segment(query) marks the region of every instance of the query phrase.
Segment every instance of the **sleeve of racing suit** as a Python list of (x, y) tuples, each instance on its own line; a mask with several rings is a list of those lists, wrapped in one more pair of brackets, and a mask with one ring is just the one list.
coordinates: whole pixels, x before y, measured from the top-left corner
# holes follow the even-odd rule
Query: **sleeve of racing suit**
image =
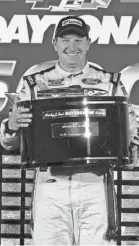
[[(132, 142), (138, 145), (139, 145), (138, 129), (139, 125), (137, 121), (137, 116), (130, 102), (128, 104), (129, 120), (129, 135), (130, 143)], [(126, 96), (128, 95), (125, 95), (124, 90), (126, 93), (126, 90), (122, 83), (119, 83), (118, 87), (117, 88), (116, 96)]]
[[(139, 138), (138, 133), (139, 125), (137, 121), (137, 116), (133, 108), (131, 103), (129, 101), (128, 105), (129, 117), (129, 148), (131, 164), (134, 166), (136, 166), (137, 165), (138, 157)], [(119, 96), (128, 96), (125, 94), (127, 94), (126, 90), (122, 82), (119, 82), (119, 86), (118, 84), (116, 95)]]
[[(10, 151), (19, 149), (20, 145), (20, 136), (19, 131), (15, 132), (8, 133), (10, 132), (8, 131), (7, 130), (7, 124), (8, 118), (6, 119), (4, 119), (1, 124), (0, 141), (3, 148)], [(16, 93), (17, 92), (19, 96), (18, 95), (18, 100), (22, 101), (29, 100), (30, 100), (30, 89), (26, 81), (22, 79), (24, 78), (22, 77), (18, 85), (17, 89)], [(16, 105), (12, 106), (15, 107), (16, 107)], [(17, 100), (16, 103), (17, 105)]]
[[(26, 77), (27, 77), (33, 74), (37, 73), (50, 67), (55, 65), (56, 61), (52, 61), (50, 62), (45, 62), (39, 65), (38, 67), (38, 64), (33, 66), (26, 71), (23, 75), (18, 85), (16, 92), (18, 93), (19, 97), (19, 101), (31, 100), (31, 92), (29, 84), (26, 79), (23, 78)], [(19, 149), (20, 141), (20, 136), (19, 131), (15, 132), (14, 132), (11, 134), (7, 133), (6, 124), (5, 124), (8, 119), (6, 119), (2, 121), (1, 126), (0, 141), (2, 146), (7, 150), (13, 150), (17, 149), (17, 146)], [(35, 89), (34, 90), (35, 92)]]
[[(122, 81), (120, 81), (121, 74), (119, 73), (108, 73), (104, 71), (99, 71), (98, 76), (101, 80), (105, 82), (106, 81), (110, 81), (112, 86), (111, 88), (110, 95), (112, 95), (113, 87), (114, 89), (114, 95), (117, 96), (123, 96), (128, 97), (128, 95), (126, 89), (123, 84)], [(137, 121), (137, 117), (130, 102), (128, 103), (129, 117), (129, 137), (130, 143), (131, 143), (137, 146), (139, 145), (139, 141), (138, 132), (139, 125)]]

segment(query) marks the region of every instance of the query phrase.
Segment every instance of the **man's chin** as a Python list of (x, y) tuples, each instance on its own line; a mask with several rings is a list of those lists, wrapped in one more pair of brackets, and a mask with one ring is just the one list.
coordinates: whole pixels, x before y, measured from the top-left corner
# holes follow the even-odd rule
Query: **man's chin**
[(68, 67), (73, 68), (77, 67), (78, 66), (77, 63), (73, 62), (69, 63), (68, 62)]

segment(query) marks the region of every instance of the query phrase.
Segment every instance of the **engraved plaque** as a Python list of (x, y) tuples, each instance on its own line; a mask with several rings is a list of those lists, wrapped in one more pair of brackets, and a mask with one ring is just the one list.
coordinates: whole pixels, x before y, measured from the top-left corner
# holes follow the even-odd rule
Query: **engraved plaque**
[(91, 133), (88, 135), (95, 137), (93, 136), (98, 136), (99, 134), (98, 122), (91, 122), (88, 124), (85, 122), (69, 122), (67, 123), (57, 123), (51, 124), (52, 136), (54, 138), (74, 137), (82, 136), (86, 136), (86, 133)]
[(87, 109), (89, 108), (85, 109), (86, 108), (82, 109), (73, 109), (59, 110), (47, 111), (43, 111), (42, 114), (43, 119), (59, 118), (66, 117), (79, 117), (83, 116), (83, 117), (87, 116), (92, 117), (105, 117), (106, 115), (106, 109)]

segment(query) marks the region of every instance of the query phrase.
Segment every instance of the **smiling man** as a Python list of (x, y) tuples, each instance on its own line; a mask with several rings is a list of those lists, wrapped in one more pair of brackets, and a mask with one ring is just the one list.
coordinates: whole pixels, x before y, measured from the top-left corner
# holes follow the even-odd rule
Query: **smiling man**
[(59, 58), (59, 63), (60, 67), (69, 72), (77, 72), (81, 70), (86, 66), (87, 60), (86, 55), (90, 45), (89, 32), (90, 29), (88, 25), (86, 25), (83, 21), (78, 18), (76, 20), (75, 16), (72, 20), (72, 18), (66, 18), (65, 20), (61, 20), (56, 30), (55, 37), (53, 43), (56, 51), (57, 51)]
[[(107, 245), (114, 244), (114, 242), (109, 241), (112, 237), (107, 229), (116, 229), (117, 226), (110, 228), (111, 221), (108, 221), (108, 214), (111, 213), (110, 217), (114, 217), (115, 211), (109, 211), (107, 202), (106, 187), (106, 178), (107, 170), (103, 169), (85, 169), (85, 167), (65, 169), (61, 167), (54, 167), (47, 170), (36, 169), (36, 180), (34, 190), (34, 194), (32, 206), (33, 208), (32, 212), (34, 225), (33, 230), (33, 245)], [(28, 70), (21, 79), (17, 90), (20, 101), (35, 99), (39, 99), (38, 91), (41, 90), (57, 88), (66, 88), (72, 86), (87, 88), (93, 88), (94, 96), (124, 96), (121, 84), (119, 80), (121, 74), (113, 73), (109, 73), (101, 69), (87, 61), (87, 53), (90, 46), (89, 31), (89, 27), (81, 18), (74, 16), (69, 16), (60, 20), (55, 31), (53, 41), (54, 48), (58, 54), (58, 61), (45, 62), (35, 66)], [(9, 119), (3, 122), (1, 134), (1, 143), (4, 148), (8, 150), (12, 150), (20, 146), (19, 131), (20, 127), (28, 127), (32, 120), (32, 115), (28, 108), (18, 108), (16, 102)], [(132, 163), (136, 164), (137, 159), (136, 157), (138, 141), (137, 132), (137, 125), (135, 116), (130, 110), (129, 114), (130, 126), (130, 141), (132, 144)], [(112, 200), (112, 196), (109, 198)]]

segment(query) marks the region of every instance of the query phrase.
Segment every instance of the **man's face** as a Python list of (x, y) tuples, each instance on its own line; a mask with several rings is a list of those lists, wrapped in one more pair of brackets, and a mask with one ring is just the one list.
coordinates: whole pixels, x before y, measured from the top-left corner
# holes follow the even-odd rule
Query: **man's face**
[(74, 34), (68, 34), (66, 35), (61, 36), (63, 37), (58, 37), (54, 42), (54, 47), (57, 52), (59, 57), (59, 61), (61, 68), (62, 68), (67, 71), (73, 71), (75, 72), (81, 70), (85, 66), (86, 60), (87, 51), (88, 51), (90, 44), (90, 40), (86, 37), (82, 37), (78, 35)]

